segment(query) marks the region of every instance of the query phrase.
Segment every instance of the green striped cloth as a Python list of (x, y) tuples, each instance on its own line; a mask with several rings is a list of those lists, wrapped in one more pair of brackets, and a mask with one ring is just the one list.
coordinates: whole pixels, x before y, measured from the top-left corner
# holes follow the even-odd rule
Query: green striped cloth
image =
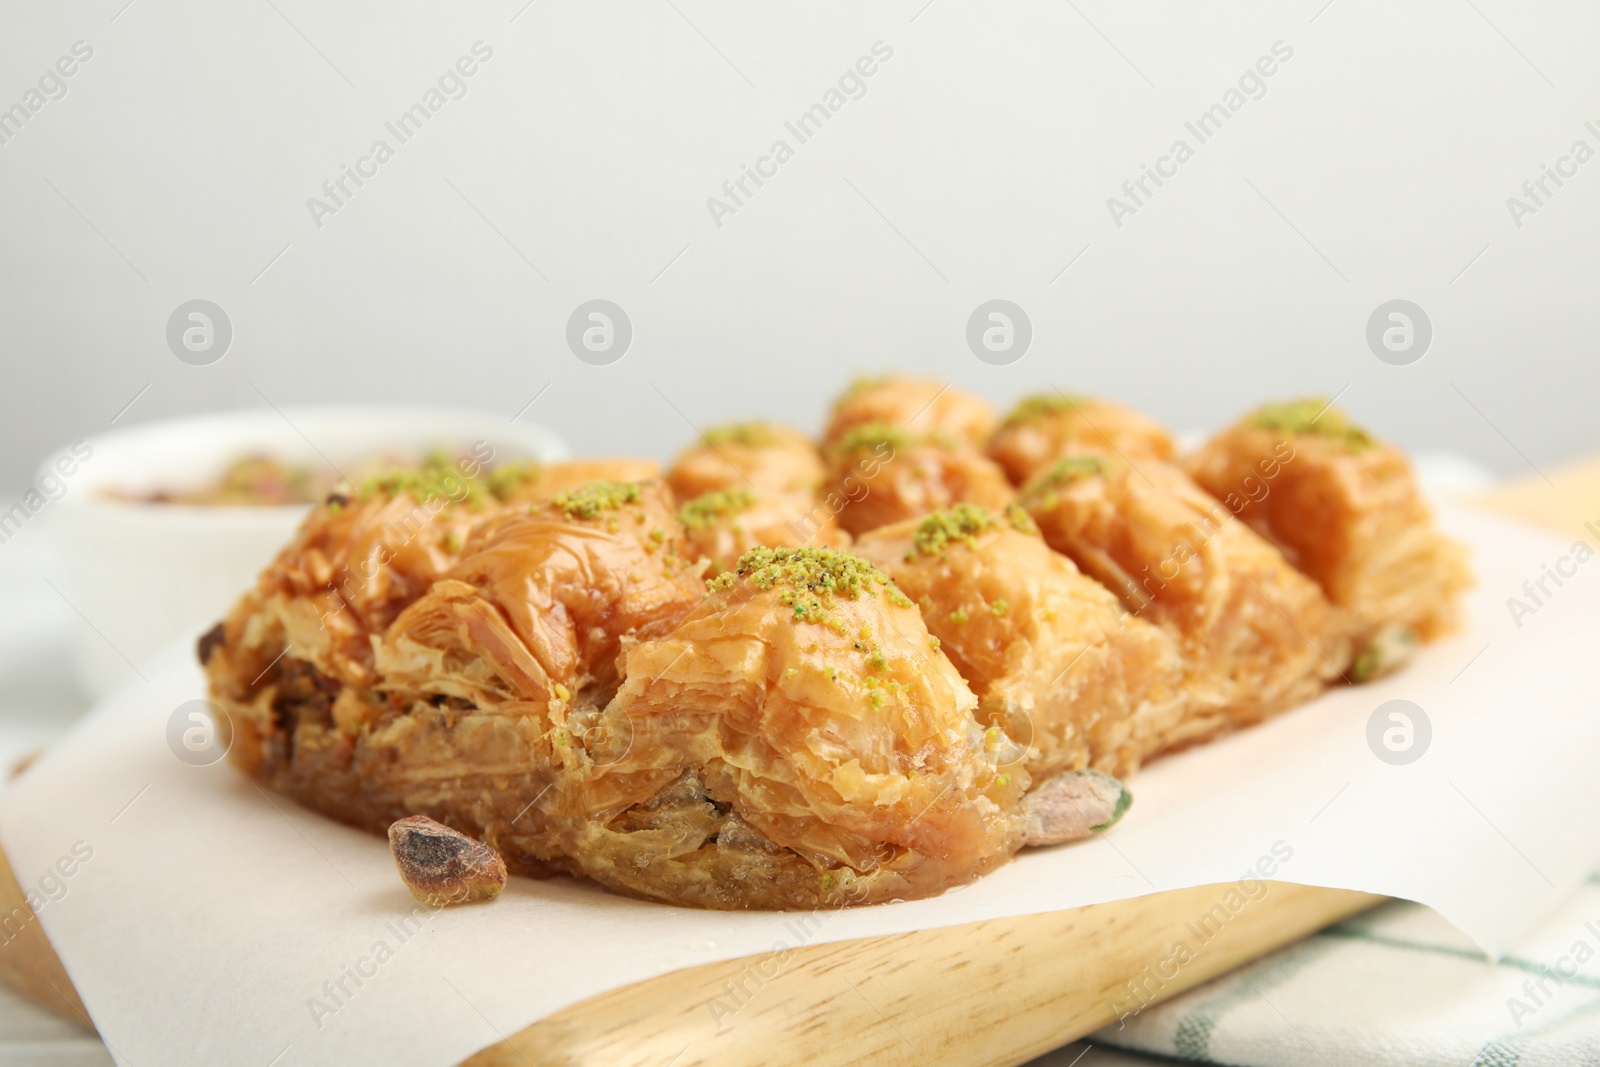
[(1162, 1004), (1149, 1007), (1094, 1035), (1089, 1041), (1198, 1062), (1254, 1067), (1325, 1067), (1351, 1065), (1432, 1067), (1593, 1067), (1600, 1064), (1600, 878), (1593, 878), (1513, 954), (1493, 962), (1431, 909), (1408, 902), (1389, 903)]

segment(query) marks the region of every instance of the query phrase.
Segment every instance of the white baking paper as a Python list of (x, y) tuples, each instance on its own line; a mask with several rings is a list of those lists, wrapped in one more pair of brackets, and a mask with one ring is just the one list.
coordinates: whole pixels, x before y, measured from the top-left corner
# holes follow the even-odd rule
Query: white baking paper
[[(1269, 724), (1159, 762), (1136, 777), (1133, 810), (1109, 835), (1080, 845), (1031, 853), (971, 886), (932, 900), (828, 913), (799, 927), (793, 914), (699, 912), (623, 899), (577, 882), (515, 880), (495, 903), (434, 913), (417, 907), (399, 881), (385, 843), (262, 792), (222, 763), (197, 769), (174, 758), (165, 738), (173, 709), (204, 694), (188, 648), (175, 650), (136, 684), (100, 706), (2, 798), (0, 837), (22, 885), (39, 892), (41, 921), (112, 1051), (123, 1064), (450, 1064), (569, 1003), (680, 967), (794, 946), (1053, 910), (1272, 871), (1281, 880), (1402, 896), (1433, 906), (1488, 950), (1505, 950), (1555, 908), (1600, 861), (1600, 560), (1545, 532), (1476, 512), (1446, 508), (1445, 525), (1472, 545), (1478, 579), (1466, 632), (1428, 648), (1405, 672), (1375, 684), (1338, 690)], [(1405, 766), (1383, 763), (1368, 745), (1369, 719), (1388, 700), (1410, 700), (1425, 711), (1433, 735), (1424, 756)]]

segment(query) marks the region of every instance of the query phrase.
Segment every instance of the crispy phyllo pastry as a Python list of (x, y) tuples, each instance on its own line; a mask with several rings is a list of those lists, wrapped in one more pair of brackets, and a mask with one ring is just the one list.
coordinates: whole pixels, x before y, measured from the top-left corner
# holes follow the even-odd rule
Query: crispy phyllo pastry
[(800, 431), (776, 423), (748, 422), (706, 429), (699, 443), (683, 452), (666, 475), (666, 480), (681, 503), (717, 490), (745, 490), (765, 495), (790, 494), (813, 497), (823, 482), (824, 466), (816, 445)]
[(1152, 458), (1135, 464), (1114, 454), (1087, 453), (1063, 459), (1026, 486), (1022, 499), (1048, 543), (1120, 597), (1131, 613), (1165, 628), (1178, 639), (1186, 664), (1186, 714), (1161, 747), (1169, 748), (1206, 739), (1227, 728), (1254, 723), (1311, 698), (1346, 670), (1350, 657), (1349, 623), (1312, 581), (1293, 569), (1280, 553), (1173, 465)]
[(851, 539), (834, 521), (831, 512), (818, 506), (817, 498), (809, 493), (764, 493), (736, 487), (706, 492), (682, 504), (677, 513), (685, 529), (691, 552), (710, 560), (709, 577), (732, 570), (743, 555), (753, 547), (847, 547)]
[(1065, 395), (1058, 392), (1027, 397), (1010, 412), (988, 442), (987, 455), (1002, 466), (1013, 483), (1020, 486), (1066, 456), (1084, 452), (1109, 452), (1137, 462), (1146, 458), (1170, 460), (1176, 451), (1171, 437), (1162, 425), (1134, 410), (1106, 400)]
[(979, 698), (978, 719), (1018, 748), (1004, 763), (1020, 762), (1037, 779), (1088, 766), (1120, 776), (1136, 770), (1143, 755), (1160, 747), (1182, 719), (1183, 669), (1173, 637), (1157, 626), (1129, 614), (1117, 597), (1043, 542), (1028, 514), (1014, 504), (1003, 517), (965, 503), (927, 517), (874, 530), (854, 550), (877, 563), (921, 609), (927, 626)]
[(372, 684), (352, 684), (323, 673), (288, 649), (254, 679), (237, 670), (283, 641), (281, 633), (260, 633), (245, 601), (205, 657), (213, 691), (233, 730), (230, 758), (254, 778), (338, 819), (381, 833), (406, 816), (425, 816), (496, 849), (514, 873), (578, 873), (631, 896), (711, 908), (814, 908), (927, 896), (974, 879), (1028, 844), (1055, 844), (1106, 828), (1127, 808), (1125, 792), (1096, 782), (1058, 782), (1027, 805), (1028, 770), (1000, 767), (997, 754), (1012, 746), (975, 721), (977, 699), (928, 632), (916, 607), (869, 561), (828, 549), (756, 549), (701, 593), (637, 531), (662, 518), (644, 486), (636, 495), (602, 484), (524, 514), (503, 513), (475, 532), (459, 564), (401, 615), (382, 638)]
[(403, 611), (376, 646), (376, 661), (387, 689), (405, 688), (422, 698), (459, 697), (482, 707), (506, 701), (554, 701), (576, 707), (602, 706), (616, 689), (617, 658), (625, 643), (667, 630), (700, 599), (702, 568), (688, 550), (663, 483), (595, 482), (524, 511), (502, 513), (477, 527), (459, 562), (423, 596)]
[(927, 897), (974, 880), (1024, 848), (1060, 845), (1107, 829), (1129, 806), (1121, 778), (1152, 758), (1285, 711), (1338, 679), (1371, 677), (1453, 622), (1466, 577), (1460, 549), (1437, 533), (1405, 460), (1318, 401), (1259, 410), (1178, 465), (1169, 435), (1151, 420), (1109, 402), (1058, 397), (1026, 400), (996, 434), (985, 402), (928, 380), (890, 378), (859, 383), (837, 403), (822, 448), (779, 424), (752, 422), (710, 431), (660, 479), (653, 461), (620, 459), (489, 467), (487, 456), (439, 457), (335, 490), (198, 650), (238, 768), (263, 786), (391, 840), (406, 883), (427, 902), (488, 899), (511, 874), (582, 876), (631, 897), (713, 909), (812, 909)]
[[(236, 649), (238, 670), (253, 676), (266, 668), (284, 647), (294, 646), (298, 658), (327, 675), (355, 682), (371, 680), (371, 637), (382, 632), (407, 605), (420, 596), (457, 561), (471, 528), (508, 507), (540, 469), (533, 464), (512, 464), (491, 470), (470, 459), (453, 460), (442, 457), (429, 457), (418, 467), (397, 468), (372, 476), (358, 486), (339, 487), (308, 515), (291, 541), (261, 575), (236, 615), (249, 618), (254, 633), (271, 635), (264, 645)], [(204, 641), (213, 648), (220, 640), (221, 623)]]
[(967, 882), (999, 863), (1021, 844), (1020, 800), (1028, 781), (1025, 772), (998, 770), (972, 713), (977, 700), (928, 632), (916, 607), (872, 564), (843, 552), (810, 548), (752, 550), (733, 571), (712, 582), (710, 595), (671, 634), (636, 645), (627, 655), (625, 681), (594, 735), (587, 780), (540, 803), (560, 828), (563, 849), (578, 870), (620, 892), (714, 909), (823, 907), (927, 896)]
[(1015, 499), (1015, 492), (999, 467), (979, 452), (941, 434), (918, 434), (883, 423), (865, 423), (853, 427), (829, 446), (829, 493), (839, 504), (838, 523), (855, 536), (881, 526), (922, 516), (958, 503), (968, 503), (999, 512)]
[(1359, 651), (1351, 671), (1352, 680), (1362, 681), (1397, 665), (1417, 643), (1450, 630), (1457, 621), (1460, 595), (1470, 583), (1463, 548), (1438, 532), (1407, 457), (1351, 423), (1343, 412), (1321, 398), (1263, 407), (1220, 433), (1184, 462), (1199, 484), (1275, 545), (1295, 567), (1315, 580), (1329, 599), (1355, 617)]
[(513, 869), (538, 874), (542, 852), (502, 840), (539, 826), (537, 810), (523, 811), (551, 781), (569, 742), (568, 720), (596, 713), (616, 691), (619, 654), (634, 642), (668, 632), (703, 597), (698, 565), (689, 561), (665, 485), (600, 482), (566, 493), (536, 508), (504, 509), (474, 527), (457, 560), (352, 659), (343, 648), (314, 657), (315, 614), (309, 630), (284, 624), (318, 608), (326, 589), (281, 594), (276, 607), (255, 593), (243, 600), (202, 648), (213, 699), (225, 710), (234, 734), (229, 758), (252, 776), (329, 815), (379, 833), (405, 815), (426, 814), (500, 849)]
[(886, 425), (919, 435), (938, 435), (956, 445), (981, 449), (994, 427), (994, 412), (988, 401), (935, 380), (895, 376), (859, 379), (834, 404), (825, 435), (824, 449), (836, 445), (851, 429), (868, 424)]

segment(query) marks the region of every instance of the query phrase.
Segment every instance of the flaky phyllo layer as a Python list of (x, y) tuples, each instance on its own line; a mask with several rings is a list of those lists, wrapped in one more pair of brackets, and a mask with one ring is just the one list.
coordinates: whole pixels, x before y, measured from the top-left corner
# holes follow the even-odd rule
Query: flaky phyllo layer
[(659, 480), (651, 463), (623, 460), (515, 467), (441, 480), (436, 471), (399, 472), (331, 495), (200, 648), (212, 690), (234, 733), (230, 757), (243, 772), (317, 810), (378, 833), (405, 815), (427, 815), (490, 844), (517, 874), (577, 874), (629, 895), (708, 908), (811, 908), (924, 897), (973, 880), (1027, 845), (1056, 843), (1105, 827), (1127, 804), (1114, 782), (1156, 755), (1281, 712), (1339, 681), (1392, 669), (1412, 646), (1450, 627), (1467, 578), (1459, 548), (1436, 533), (1405, 458), (1317, 403), (1262, 409), (1184, 458), (1156, 422), (1112, 403), (1060, 396), (1030, 399), (1002, 421), (980, 399), (928, 382), (891, 378), (860, 383), (840, 401), (823, 442), (766, 422), (711, 430)]

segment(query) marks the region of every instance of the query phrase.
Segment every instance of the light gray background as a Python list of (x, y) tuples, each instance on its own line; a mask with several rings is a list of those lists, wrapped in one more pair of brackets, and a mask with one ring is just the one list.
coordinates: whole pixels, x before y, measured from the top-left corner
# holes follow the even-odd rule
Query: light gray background
[[(522, 418), (551, 424), (580, 452), (670, 454), (703, 423), (760, 413), (815, 427), (829, 398), (858, 370), (916, 369), (1005, 401), (1047, 383), (1124, 398), (1182, 429), (1215, 425), (1265, 398), (1334, 392), (1375, 430), (1415, 449), (1455, 448), (1509, 475), (1595, 447), (1598, 159), (1517, 229), (1505, 200), (1600, 123), (1600, 9), (1584, 3), (1493, 0), (974, 4), (954, 0), (737, 5), (685, 0), (326, 4), (299, 0), (99, 0), (0, 8), (0, 108), (16, 103), (55, 59), (83, 39), (95, 55), (0, 153), (0, 485), (20, 486), (46, 448), (108, 426), (224, 407), (330, 399), (438, 400), (516, 413), (549, 386)], [(1279, 39), (1294, 58), (1120, 230), (1105, 203)], [(341, 211), (317, 229), (305, 202), (370, 144), (480, 38), (495, 55)], [(715, 226), (705, 200), (760, 155), (878, 39), (894, 58), (734, 216)], [(1020, 303), (1034, 322), (1033, 350), (1009, 368), (981, 364), (964, 344), (967, 315), (996, 296)], [(622, 304), (636, 329), (631, 351), (611, 367), (580, 363), (562, 339), (569, 312), (596, 296)], [(233, 350), (212, 367), (184, 365), (164, 345), (168, 314), (193, 297), (217, 301), (234, 322)], [(1363, 341), (1370, 311), (1397, 296), (1418, 302), (1434, 322), (1433, 348), (1414, 366), (1383, 365)]]

